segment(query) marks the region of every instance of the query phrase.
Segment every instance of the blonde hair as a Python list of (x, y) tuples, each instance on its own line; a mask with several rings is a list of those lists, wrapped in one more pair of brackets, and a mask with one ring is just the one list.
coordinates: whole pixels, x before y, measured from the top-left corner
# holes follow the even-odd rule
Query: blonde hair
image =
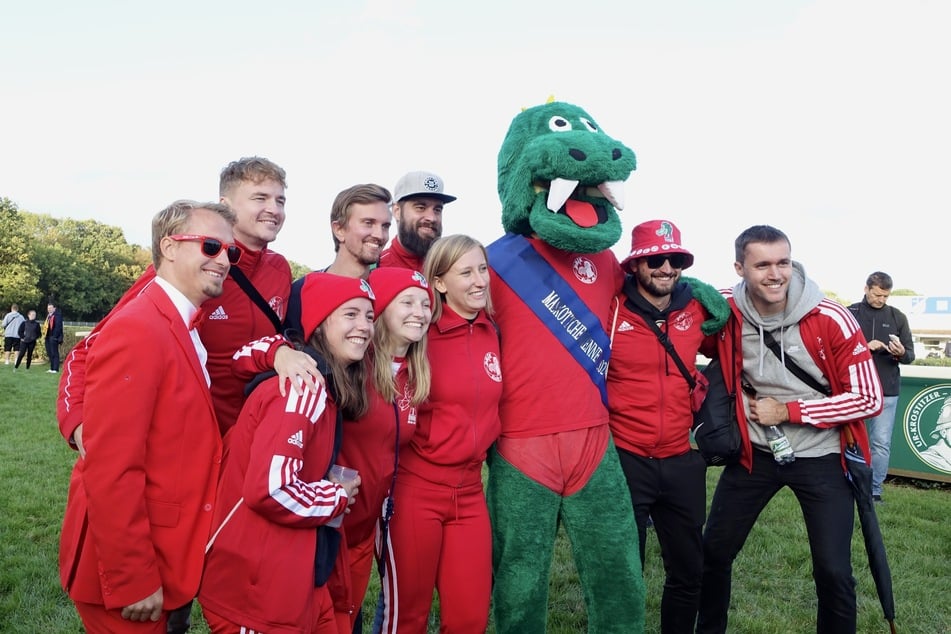
[[(434, 291), (433, 312), (432, 323), (436, 323), (441, 316), (446, 297), (444, 293), (438, 292), (434, 286), (436, 278), (445, 276), (454, 264), (467, 253), (475, 248), (479, 248), (488, 264), (488, 257), (485, 247), (478, 241), (466, 235), (458, 234), (440, 238), (433, 243), (424, 261), (424, 274)], [(493, 315), (493, 309), (490, 290), (487, 285), (485, 292), (486, 296), (486, 304), (483, 310), (489, 317)]]
[(230, 163), (222, 169), (219, 179), (219, 195), (223, 197), (229, 194), (231, 189), (242, 182), (250, 182), (258, 184), (266, 180), (273, 180), (286, 189), (286, 175), (285, 170), (271, 161), (262, 157), (252, 156), (239, 159)]
[[(375, 389), (385, 401), (392, 402), (400, 396), (397, 392), (392, 366), (393, 352), (395, 345), (394, 337), (384, 319), (378, 318), (375, 324), (372, 357), (372, 378)], [(428, 398), (431, 387), (431, 371), (427, 353), (427, 338), (425, 335), (420, 341), (411, 343), (408, 348), (406, 355), (408, 374), (408, 385), (412, 388), (411, 405), (418, 405)]]
[(210, 202), (201, 203), (191, 200), (182, 199), (174, 202), (156, 214), (152, 221), (152, 261), (156, 271), (163, 260), (161, 249), (161, 242), (165, 237), (185, 232), (191, 219), (191, 215), (195, 210), (204, 209), (220, 215), (232, 226), (236, 223), (236, 215), (228, 206), (220, 203)]

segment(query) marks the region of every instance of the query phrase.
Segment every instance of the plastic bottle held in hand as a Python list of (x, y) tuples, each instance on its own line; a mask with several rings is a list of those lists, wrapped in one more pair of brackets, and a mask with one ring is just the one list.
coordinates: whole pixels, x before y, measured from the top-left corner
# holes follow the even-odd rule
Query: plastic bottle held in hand
[(781, 465), (788, 464), (795, 460), (795, 453), (788, 438), (779, 426), (779, 425), (765, 427), (765, 433), (767, 440), (776, 462)]

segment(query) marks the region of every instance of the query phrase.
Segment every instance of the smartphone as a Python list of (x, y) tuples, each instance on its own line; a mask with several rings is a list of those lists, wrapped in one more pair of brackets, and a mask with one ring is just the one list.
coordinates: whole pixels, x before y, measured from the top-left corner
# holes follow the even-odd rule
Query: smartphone
[(894, 342), (895, 343), (900, 343), (899, 337), (893, 334), (888, 334), (890, 341)]

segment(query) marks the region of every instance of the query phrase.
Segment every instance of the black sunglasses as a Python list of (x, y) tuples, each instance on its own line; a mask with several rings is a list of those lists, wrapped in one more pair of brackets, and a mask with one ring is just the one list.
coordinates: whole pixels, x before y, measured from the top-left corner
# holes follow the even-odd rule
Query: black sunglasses
[(177, 241), (201, 242), (201, 250), (204, 255), (209, 258), (216, 258), (223, 248), (226, 248), (227, 258), (231, 264), (236, 264), (240, 260), (242, 253), (241, 248), (234, 244), (226, 244), (215, 238), (198, 235), (182, 235), (180, 234), (167, 236), (171, 239)]
[(685, 255), (681, 253), (677, 253), (673, 254), (658, 254), (647, 256), (645, 259), (648, 267), (652, 269), (657, 269), (662, 267), (665, 261), (669, 261), (672, 268), (677, 269), (683, 268), (687, 259)]

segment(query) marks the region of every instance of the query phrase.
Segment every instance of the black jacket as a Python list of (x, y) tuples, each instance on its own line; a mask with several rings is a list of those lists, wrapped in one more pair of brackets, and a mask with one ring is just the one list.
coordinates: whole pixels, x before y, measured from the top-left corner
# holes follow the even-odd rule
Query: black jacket
[(18, 332), (21, 342), (29, 344), (36, 341), (39, 337), (41, 330), (41, 325), (36, 319), (32, 320), (26, 319), (20, 326)]
[(906, 316), (899, 310), (887, 304), (881, 309), (874, 308), (864, 299), (860, 302), (853, 304), (849, 307), (859, 324), (867, 341), (878, 340), (888, 345), (890, 334), (896, 334), (905, 350), (904, 356), (896, 358), (886, 351), (882, 350), (871, 354), (879, 375), (885, 396), (898, 396), (900, 391), (900, 375), (899, 364), (910, 364), (915, 358), (914, 343)]

